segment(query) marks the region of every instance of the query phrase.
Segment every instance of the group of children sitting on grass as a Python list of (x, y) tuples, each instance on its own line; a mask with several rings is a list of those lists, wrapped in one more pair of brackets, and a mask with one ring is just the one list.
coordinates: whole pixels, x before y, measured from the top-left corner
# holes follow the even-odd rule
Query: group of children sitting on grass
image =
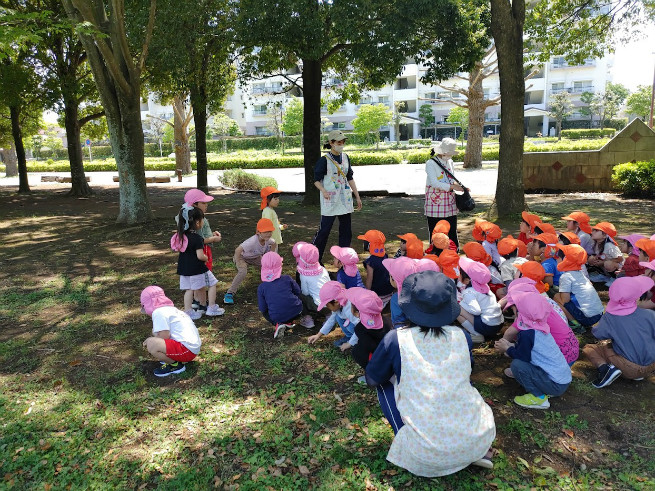
[[(408, 318), (406, 305), (398, 302), (406, 278), (431, 270), (448, 278), (455, 288), (459, 310), (456, 320), (472, 348), (473, 344), (494, 340), (494, 348), (512, 360), (504, 375), (515, 379), (527, 392), (513, 400), (522, 407), (548, 409), (550, 397), (563, 395), (572, 380), (570, 367), (578, 358), (580, 348), (577, 336), (593, 325), (592, 333), (601, 343), (584, 345), (583, 352), (598, 371), (593, 387), (604, 388), (620, 376), (639, 381), (655, 371), (655, 236), (649, 237), (636, 234), (619, 236), (610, 222), (599, 222), (592, 226), (588, 215), (577, 210), (562, 218), (567, 227), (560, 232), (536, 215), (523, 212), (518, 238), (503, 235), (499, 225), (477, 218), (472, 233), (474, 240), (462, 246), (463, 257), (448, 237), (449, 223), (444, 220), (436, 225), (428, 249), (412, 232), (400, 236), (400, 246), (393, 258), (388, 258), (385, 234), (375, 229), (358, 236), (367, 255), (363, 262), (364, 279), (360, 273), (358, 252), (348, 246), (329, 249), (338, 272), (330, 274), (319, 260), (318, 248), (307, 242), (296, 242), (292, 249), (296, 278), (282, 274), (283, 258), (277, 251), (282, 241), (282, 228), (275, 212), (281, 192), (269, 186), (261, 191), (262, 218), (257, 222), (255, 234), (237, 246), (233, 259), (238, 272), (224, 296), (224, 304), (232, 304), (250, 265), (260, 270), (261, 282), (257, 289), (258, 309), (273, 328), (273, 338), (278, 339), (297, 322), (309, 330), (319, 318), (323, 326), (307, 340), (313, 345), (338, 326), (344, 335), (333, 343), (341, 351), (350, 350), (355, 361), (364, 371), (387, 332), (415, 325)], [(162, 363), (154, 375), (165, 376), (185, 370), (184, 364), (197, 355), (201, 344), (193, 319), (225, 313), (216, 303), (216, 279), (211, 271), (211, 242), (222, 240), (219, 232), (212, 232), (203, 214), (212, 198), (198, 189), (187, 191), (184, 204), (177, 218), (177, 232), (171, 239), (171, 247), (179, 252), (178, 271), (184, 296), (184, 312), (175, 309), (159, 287), (147, 287), (141, 295), (142, 310), (153, 317), (153, 335), (143, 343), (150, 353)], [(595, 287), (609, 286), (609, 301), (605, 309)], [(391, 315), (382, 315), (386, 307)], [(364, 374), (358, 380), (367, 383)]]

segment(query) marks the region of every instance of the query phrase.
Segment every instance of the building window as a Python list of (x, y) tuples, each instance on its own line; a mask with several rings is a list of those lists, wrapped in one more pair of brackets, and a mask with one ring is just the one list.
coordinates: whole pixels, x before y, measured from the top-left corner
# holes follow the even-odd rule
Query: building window
[(567, 67), (568, 65), (565, 58), (566, 57), (560, 56), (553, 58), (552, 67), (554, 69)]
[(581, 93), (586, 91), (593, 92), (593, 85), (591, 80), (586, 80), (588, 81), (574, 81), (573, 84), (573, 93)]
[(255, 127), (255, 134), (259, 136), (266, 136), (270, 135), (270, 133), (268, 129), (266, 127), (262, 126), (259, 126)]
[(563, 82), (559, 82), (561, 83), (552, 83), (551, 86), (551, 92), (552, 94), (556, 94), (562, 92), (566, 90)]
[(390, 97), (388, 96), (378, 96), (378, 103), (387, 104), (387, 106), (390, 102)]
[(267, 113), (267, 106), (265, 105), (255, 105), (253, 109), (253, 114), (256, 115), (266, 115)]
[(346, 124), (344, 123), (346, 122), (334, 122), (333, 125), (333, 129), (345, 129)]

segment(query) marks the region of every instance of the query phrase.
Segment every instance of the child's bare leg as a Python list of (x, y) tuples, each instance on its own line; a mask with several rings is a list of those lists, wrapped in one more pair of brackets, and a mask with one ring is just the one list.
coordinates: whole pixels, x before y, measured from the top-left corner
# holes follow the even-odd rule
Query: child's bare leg
[(215, 285), (210, 287), (207, 291), (208, 301), (207, 305), (209, 306), (217, 304), (216, 303), (216, 296), (217, 286)]
[(498, 300), (499, 300), (505, 297), (507, 292), (507, 288), (503, 287), (504, 288), (499, 288), (496, 292), (496, 296)]
[(474, 316), (465, 310), (461, 308), (460, 314), (457, 319), (460, 324), (464, 322), (465, 321), (469, 321), (472, 325), (474, 321)]
[(517, 328), (513, 326), (509, 326), (506, 330), (503, 336), (503, 338), (504, 338), (510, 342), (514, 342), (516, 339), (518, 333), (518, 329)]
[(185, 311), (187, 311), (192, 310), (192, 303), (194, 295), (194, 291), (190, 289), (185, 291), (184, 298), (184, 307)]
[(194, 291), (194, 297), (198, 300), (201, 305), (207, 305), (207, 290), (206, 288), (202, 288), (202, 289)]
[[(145, 340), (143, 344), (151, 355), (159, 361), (163, 361), (167, 363), (173, 363), (174, 361), (166, 355), (166, 347), (165, 340), (161, 338), (157, 337), (150, 337)], [(191, 292), (193, 290), (188, 290)]]
[(564, 306), (563, 300), (562, 299), (559, 293), (558, 293), (554, 295), (553, 299), (559, 304), (561, 308), (568, 320), (572, 321), (575, 320), (574, 318), (568, 311)]

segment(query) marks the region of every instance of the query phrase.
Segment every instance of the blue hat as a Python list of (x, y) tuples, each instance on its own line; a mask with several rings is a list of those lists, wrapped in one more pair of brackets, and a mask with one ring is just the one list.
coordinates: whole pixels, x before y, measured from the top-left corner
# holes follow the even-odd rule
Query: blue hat
[(440, 327), (451, 324), (460, 314), (460, 307), (457, 301), (456, 286), (454, 282), (441, 272), (429, 271), (422, 271), (408, 276), (404, 281), (398, 299), (399, 305), (403, 312), (414, 324), (424, 327)]

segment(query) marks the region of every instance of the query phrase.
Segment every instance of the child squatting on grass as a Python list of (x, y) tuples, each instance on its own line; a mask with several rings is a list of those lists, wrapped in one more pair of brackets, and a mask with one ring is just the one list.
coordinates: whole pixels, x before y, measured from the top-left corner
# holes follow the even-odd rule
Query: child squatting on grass
[(164, 363), (153, 372), (156, 377), (164, 377), (174, 374), (184, 372), (186, 363), (193, 360), (200, 353), (201, 341), (197, 328), (191, 318), (185, 313), (175, 308), (173, 302), (165, 296), (164, 290), (157, 286), (149, 286), (143, 290), (140, 296), (141, 311), (151, 317), (153, 323), (152, 336), (143, 341), (143, 345), (154, 358)]

